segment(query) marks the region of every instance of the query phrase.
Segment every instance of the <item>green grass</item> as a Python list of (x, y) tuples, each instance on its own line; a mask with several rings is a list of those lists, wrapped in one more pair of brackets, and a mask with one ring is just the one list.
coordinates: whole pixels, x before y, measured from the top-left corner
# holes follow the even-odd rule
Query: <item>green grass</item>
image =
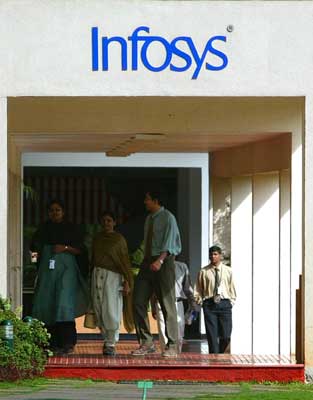
[(103, 385), (107, 384), (111, 384), (113, 382), (88, 379), (77, 379), (61, 378), (57, 379), (38, 377), (40, 378), (28, 379), (11, 382), (0, 382), (0, 390), (15, 389), (35, 389), (33, 388), (43, 389), (48, 387), (55, 386), (61, 387), (63, 386), (77, 388), (81, 388), (90, 386), (94, 386), (95, 384), (100, 383)]
[[(243, 400), (313, 400), (313, 385), (307, 385), (300, 383), (281, 384), (275, 383), (265, 382), (261, 384), (253, 384), (244, 382), (239, 385), (240, 390), (236, 393), (212, 393), (194, 397), (193, 400)], [(177, 399), (174, 400), (188, 400), (184, 398)], [(166, 400), (172, 400), (170, 397)]]
[[(0, 382), (0, 398), (6, 398), (8, 393), (9, 395), (17, 394), (29, 394), (34, 393), (39, 391), (60, 388), (67, 388), (78, 389), (83, 388), (94, 387), (98, 384), (102, 386), (112, 384), (112, 382), (106, 381), (101, 381), (89, 379), (73, 379), (63, 378), (57, 379), (38, 377), (40, 378), (28, 379), (12, 382)], [(48, 400), (54, 400), (49, 398)]]
[[(211, 393), (195, 396), (192, 400), (286, 400), (313, 400), (313, 385), (298, 383), (283, 384), (267, 382), (261, 384), (244, 382), (239, 384), (235, 384), (219, 383), (212, 385), (211, 389), (203, 386), (203, 393), (211, 391)], [(75, 379), (57, 379), (38, 378), (12, 382), (0, 382), (0, 398), (7, 398), (7, 394), (30, 394), (38, 391), (61, 388), (71, 388), (75, 389), (84, 388), (95, 388), (103, 387), (107, 385), (112, 385), (112, 382), (100, 381), (89, 379), (85, 380)], [(153, 389), (148, 392), (147, 399), (153, 398)], [(186, 400), (184, 397), (176, 400)], [(138, 385), (134, 382), (134, 388)], [(103, 394), (105, 399), (105, 388)]]
[(17, 388), (23, 389), (28, 388), (33, 389), (31, 388), (36, 388), (53, 384), (53, 380), (45, 378), (35, 378), (33, 379), (27, 379), (18, 381), (10, 382), (0, 382), (0, 390), (11, 389), (19, 389)]
[(84, 387), (88, 387), (88, 385), (93, 385), (96, 383), (91, 380), (81, 380), (77, 379), (73, 380), (65, 379), (49, 379), (41, 377), (40, 378), (28, 379), (12, 382), (0, 382), (0, 398), (6, 397), (6, 394), (18, 394), (27, 393), (27, 394), (36, 392), (54, 387), (71, 387), (77, 389)]
[[(294, 391), (290, 391), (279, 391), (257, 392), (243, 392), (235, 394), (213, 394), (201, 396), (194, 397), (194, 400), (220, 400), (224, 399), (233, 400), (312, 400), (313, 396), (313, 392)], [(183, 398), (179, 400), (184, 400)]]

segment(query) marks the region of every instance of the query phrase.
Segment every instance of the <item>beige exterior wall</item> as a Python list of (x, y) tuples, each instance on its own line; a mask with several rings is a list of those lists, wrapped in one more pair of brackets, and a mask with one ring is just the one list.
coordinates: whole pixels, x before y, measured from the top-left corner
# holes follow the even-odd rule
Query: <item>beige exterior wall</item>
[[(21, 2), (17, 0), (1, 1), (0, 12), (0, 60), (0, 82), (1, 94), (7, 96), (101, 96), (105, 95), (122, 96), (180, 95), (185, 96), (259, 96), (310, 95), (313, 48), (306, 41), (313, 35), (311, 19), (313, 8), (312, 2), (294, 1), (250, 1), (145, 1), (96, 0), (91, 3), (82, 0), (59, 2), (28, 0)], [(223, 71), (206, 71), (203, 66), (196, 81), (191, 79), (195, 66), (195, 61), (186, 72), (176, 73), (167, 69), (158, 74), (144, 69), (139, 59), (138, 71), (122, 71), (119, 47), (111, 51), (109, 72), (91, 71), (91, 29), (94, 25), (99, 27), (99, 36), (120, 36), (126, 39), (139, 26), (149, 26), (151, 35), (159, 35), (171, 41), (178, 36), (191, 36), (200, 54), (208, 39), (215, 35), (225, 35), (227, 41), (217, 47), (228, 56), (228, 65)], [(148, 52), (153, 65), (160, 65), (164, 60), (164, 52), (161, 46), (156, 45)], [(233, 32), (227, 32), (227, 26), (233, 24)], [(215, 60), (216, 65), (220, 63), (219, 59)], [(131, 60), (129, 47), (129, 64)]]
[(313, 366), (313, 315), (312, 311), (313, 297), (313, 262), (312, 258), (313, 250), (313, 156), (313, 97), (306, 98), (305, 117), (305, 143), (304, 166), (304, 170), (305, 178), (303, 207), (304, 209), (304, 244), (304, 269), (303, 273), (304, 281), (304, 308), (303, 312), (304, 346), (305, 361), (308, 366)]
[(7, 177), (8, 173), (7, 141), (7, 102), (6, 98), (0, 98), (0, 188), (1, 186), (0, 195), (0, 226), (2, 227), (0, 231), (0, 296), (7, 296), (7, 262), (8, 258), (7, 253), (7, 249), (8, 243), (7, 239), (8, 213), (8, 181)]
[[(298, 263), (291, 263), (291, 248), (296, 250), (301, 241), (291, 240), (291, 215), (297, 215), (298, 211), (291, 208), (291, 176), (290, 167), (301, 173), (297, 164), (292, 159), (290, 134), (286, 135), (279, 139), (269, 140), (213, 153), (211, 157), (211, 172), (213, 176), (212, 194), (213, 198), (214, 221), (228, 208), (228, 221), (213, 225), (214, 237), (226, 246), (226, 254), (231, 254), (231, 263), (237, 284), (238, 300), (234, 309), (234, 330), (232, 340), (232, 352), (244, 354), (295, 354), (296, 308), (295, 299), (301, 270)], [(266, 324), (270, 329), (264, 327), (264, 315), (266, 315)]]
[[(180, 103), (177, 103), (179, 118), (167, 121), (169, 130), (174, 126), (188, 127), (187, 133), (247, 134), (252, 133), (288, 133), (292, 134), (291, 199), (291, 267), (295, 277), (305, 267), (305, 353), (307, 365), (313, 365), (313, 316), (311, 312), (313, 279), (313, 206), (313, 164), (313, 121), (312, 117), (313, 97), (312, 83), (313, 51), (310, 40), (313, 36), (313, 3), (298, 1), (289, 2), (201, 1), (108, 1), (77, 1), (59, 2), (27, 0), (22, 2), (15, 0), (0, 2), (0, 146), (1, 155), (0, 182), (2, 187), (7, 187), (7, 167), (10, 162), (10, 204), (8, 208), (6, 189), (0, 193), (0, 223), (5, 227), (8, 214), (11, 221), (19, 221), (18, 157), (7, 156), (6, 97), (23, 96), (89, 96), (126, 96), (168, 97), (183, 96), (211, 99), (210, 104), (192, 104), (179, 115)], [(191, 79), (194, 61), (190, 70), (180, 73), (167, 70), (159, 73), (152, 73), (141, 66), (137, 71), (121, 71), (120, 53), (117, 49), (110, 52), (110, 72), (91, 72), (91, 57), (90, 28), (97, 25), (102, 36), (120, 36), (127, 38), (137, 27), (144, 25), (151, 28), (150, 34), (172, 39), (184, 35), (192, 37), (198, 49), (202, 49), (210, 36), (224, 34), (228, 40), (222, 47), (230, 61), (224, 71), (214, 72), (202, 69), (196, 81)], [(1, 231), (0, 256), (1, 292), (7, 294), (6, 271), (9, 257), (13, 257), (10, 269), (17, 271), (20, 254), (12, 248), (7, 249), (7, 236), (18, 241), (18, 233), (12, 225), (7, 233), (5, 228)], [(151, 51), (151, 59), (157, 64), (163, 61), (159, 46), (155, 46)], [(158, 124), (164, 117), (146, 112), (143, 119)], [(117, 113), (108, 119), (110, 126), (120, 126), (121, 119)], [(14, 293), (19, 278), (14, 278), (9, 290)], [(124, 128), (137, 118), (132, 117), (121, 122)], [(65, 114), (56, 114), (54, 121), (61, 120)], [(230, 23), (234, 28), (231, 33), (226, 30)], [(302, 108), (305, 97), (305, 120)], [(241, 96), (242, 102), (232, 101)], [(89, 122), (94, 119), (91, 111)], [(66, 132), (59, 130), (60, 136)]]
[(8, 283), (7, 294), (12, 300), (13, 307), (22, 306), (22, 221), (21, 190), (22, 192), (21, 165), (21, 154), (19, 149), (9, 140), (8, 147), (8, 228), (7, 232), (8, 236), (8, 263), (8, 277), (7, 275)]

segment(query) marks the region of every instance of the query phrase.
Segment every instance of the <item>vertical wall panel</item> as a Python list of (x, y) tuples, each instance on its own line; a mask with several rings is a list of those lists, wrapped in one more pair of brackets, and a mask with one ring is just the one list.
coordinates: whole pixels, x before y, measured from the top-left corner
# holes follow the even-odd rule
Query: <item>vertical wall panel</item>
[(84, 218), (82, 222), (84, 223), (88, 223), (91, 219), (91, 195), (90, 197), (91, 190), (90, 179), (89, 177), (85, 177), (83, 180), (83, 194), (82, 194), (84, 198)]
[[(52, 200), (51, 194), (50, 193), (50, 189), (49, 180), (44, 180), (42, 185), (43, 191), (38, 195), (43, 197), (41, 212), (40, 215), (40, 222), (42, 222), (47, 219), (47, 208), (48, 202)], [(34, 224), (33, 220), (29, 220), (31, 221), (27, 223), (31, 223)]]
[[(299, 121), (299, 127), (293, 131), (292, 136), (291, 176), (291, 241), (292, 245), (291, 254), (291, 331), (291, 352), (295, 354), (296, 334), (295, 328), (296, 326), (296, 291), (299, 287), (299, 275), (303, 273), (303, 241), (302, 237), (303, 229), (303, 158), (302, 135), (303, 133), (302, 126), (302, 121)], [(310, 352), (313, 362), (313, 349), (308, 351)], [(309, 253), (309, 258), (311, 258), (311, 254)], [(311, 310), (309, 307), (308, 314)], [(311, 344), (313, 348), (313, 342)]]
[[(303, 306), (301, 315), (304, 340), (303, 341), (305, 365), (313, 367), (313, 314), (312, 310), (313, 298), (313, 231), (313, 159), (312, 155), (313, 153), (313, 96), (311, 93), (305, 97), (305, 118), (303, 118), (302, 123), (299, 127), (297, 134), (298, 140), (298, 145), (302, 147), (301, 142), (302, 142), (301, 131), (304, 132), (303, 142), (302, 160), (304, 160), (304, 170), (301, 171), (299, 162), (297, 169), (293, 159), (292, 168), (295, 168), (294, 175), (295, 178), (304, 182), (303, 190), (305, 194), (303, 200), (303, 227), (305, 247), (303, 245), (303, 269), (304, 279)], [(297, 190), (293, 184), (292, 191)], [(300, 192), (296, 192), (300, 198)], [(296, 144), (293, 138), (294, 146)], [(302, 349), (300, 349), (302, 354)]]
[(20, 230), (22, 214), (21, 205), (21, 190), (22, 186), (21, 173), (21, 161), (20, 152), (11, 141), (9, 144), (9, 159), (8, 182), (8, 219), (9, 223), (8, 228), (8, 255), (8, 291), (7, 295), (12, 298), (12, 303), (14, 308), (20, 306), (22, 303), (22, 265), (21, 228)]
[(189, 260), (189, 266), (192, 282), (195, 282), (195, 280), (202, 262), (201, 255), (202, 248), (201, 244), (202, 240), (202, 231), (198, 228), (201, 227), (201, 213), (202, 207), (201, 203), (202, 199), (201, 190), (201, 170), (197, 168), (198, 169), (188, 169), (188, 185), (189, 189), (188, 198), (188, 214), (189, 230), (188, 234)]
[(0, 98), (0, 160), (1, 164), (0, 173), (0, 184), (1, 188), (0, 193), (0, 224), (1, 228), (0, 233), (0, 295), (5, 297), (7, 294), (7, 264), (8, 258), (7, 237), (8, 203), (8, 180), (7, 176), (8, 166), (8, 153), (7, 130), (7, 98)]
[(279, 197), (279, 173), (256, 175), (253, 179), (253, 350), (254, 354), (278, 354), (279, 350), (279, 244), (279, 218), (280, 214)]
[(280, 175), (280, 354), (289, 355), (291, 351), (291, 292), (290, 294), (291, 279), (290, 232), (290, 170), (283, 170)]
[(202, 265), (201, 252), (202, 252), (201, 241), (202, 241), (201, 234), (201, 213), (201, 169), (197, 168), (191, 169), (183, 168), (179, 168), (177, 176), (177, 188), (178, 198), (185, 200), (177, 202), (177, 220), (182, 240), (182, 251), (180, 255), (181, 259), (188, 264), (192, 281), (194, 282)]
[(231, 261), (237, 293), (237, 300), (233, 310), (233, 332), (231, 342), (231, 349), (232, 353), (241, 354), (251, 354), (252, 350), (252, 178), (248, 176), (246, 177), (232, 178), (232, 187), (231, 206), (232, 210), (231, 229)]
[(231, 220), (230, 209), (231, 187), (231, 178), (225, 178), (213, 177), (212, 180), (213, 202), (213, 243), (220, 246), (223, 250), (224, 255), (227, 261), (230, 259), (231, 243)]
[(73, 177), (69, 177), (68, 180), (68, 202), (67, 206), (68, 212), (68, 217), (69, 221), (73, 222), (74, 220), (74, 209), (75, 197), (76, 197), (74, 193), (74, 179)]
[[(37, 226), (41, 221), (40, 209), (35, 203), (33, 208), (34, 212), (34, 216), (35, 224)], [(34, 180), (34, 189), (36, 193), (41, 194), (41, 182), (39, 177), (36, 177)]]
[(83, 198), (82, 183), (82, 179), (80, 176), (77, 180), (76, 178), (76, 189), (75, 193), (76, 197), (76, 209), (75, 222), (79, 224), (83, 223)]

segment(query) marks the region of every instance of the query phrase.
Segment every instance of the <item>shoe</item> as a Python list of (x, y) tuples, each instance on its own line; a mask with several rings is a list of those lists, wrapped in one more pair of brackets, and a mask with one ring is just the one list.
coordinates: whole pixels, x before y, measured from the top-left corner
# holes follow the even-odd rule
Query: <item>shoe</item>
[(63, 353), (65, 354), (69, 354), (67, 355), (72, 354), (74, 353), (74, 348), (76, 347), (72, 346), (67, 346), (63, 349)]
[(54, 348), (53, 351), (53, 356), (66, 356), (74, 353), (74, 347), (72, 346), (68, 347), (62, 348)]
[(170, 348), (166, 348), (162, 354), (163, 357), (170, 358), (176, 358), (177, 356), (177, 352), (175, 348), (174, 348), (168, 347)]
[(63, 348), (59, 348), (55, 353), (55, 355), (60, 356), (65, 356), (70, 355), (74, 353), (74, 346), (67, 346)]
[(178, 353), (182, 353), (183, 341), (179, 341), (178, 344)]
[(103, 351), (103, 355), (108, 356), (115, 356), (116, 354), (115, 348), (112, 346), (104, 346)]
[(149, 346), (147, 345), (142, 345), (137, 349), (131, 352), (131, 355), (136, 356), (144, 356), (148, 354), (154, 353), (156, 351), (154, 346), (153, 344)]
[(50, 350), (53, 354), (53, 356), (57, 356), (61, 354), (63, 350), (63, 349), (60, 348), (55, 346), (51, 346), (50, 349)]

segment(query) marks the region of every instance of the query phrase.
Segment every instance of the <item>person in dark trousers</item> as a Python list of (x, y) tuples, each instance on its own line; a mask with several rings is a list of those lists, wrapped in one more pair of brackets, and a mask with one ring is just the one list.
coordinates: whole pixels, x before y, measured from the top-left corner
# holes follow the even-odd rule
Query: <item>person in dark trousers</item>
[[(188, 267), (184, 262), (175, 261), (175, 272), (176, 280), (175, 284), (176, 302), (178, 333), (178, 352), (182, 353), (182, 349), (186, 320), (189, 325), (188, 318), (191, 322), (192, 313), (198, 311), (198, 307), (195, 302), (193, 294), (193, 288)], [(163, 314), (160, 305), (156, 300), (154, 295), (151, 300), (152, 317), (157, 320), (159, 335), (159, 342), (160, 348), (164, 350), (166, 347), (167, 340), (165, 332), (165, 327)], [(188, 304), (185, 312), (184, 302)]]
[(32, 316), (44, 322), (51, 336), (50, 343), (51, 348), (54, 353), (60, 355), (72, 353), (77, 340), (75, 318), (82, 315), (87, 311), (88, 297), (87, 285), (81, 274), (77, 260), (84, 248), (82, 231), (74, 224), (69, 222), (65, 219), (65, 212), (63, 203), (59, 200), (52, 200), (48, 205), (48, 220), (40, 226), (34, 235), (31, 246), (32, 254), (38, 256), (38, 277), (34, 295)]
[(152, 295), (155, 294), (160, 304), (164, 316), (165, 324), (165, 331), (167, 339), (167, 345), (162, 354), (165, 357), (177, 357), (177, 336), (178, 332), (176, 306), (175, 285), (175, 267), (174, 262), (175, 256), (181, 252), (181, 243), (180, 236), (176, 220), (173, 214), (163, 207), (160, 192), (152, 190), (146, 193), (144, 203), (149, 213), (145, 221), (144, 234), (144, 260), (141, 266), (139, 274), (136, 278), (133, 297), (134, 317), (137, 335), (140, 345), (138, 349), (132, 352), (132, 356), (143, 356), (147, 354), (155, 352), (147, 311), (149, 302)]
[(203, 306), (206, 334), (209, 347), (209, 353), (224, 353), (230, 344), (232, 328), (232, 308), (236, 299), (236, 292), (233, 279), (232, 269), (221, 262), (222, 251), (220, 247), (216, 246), (212, 246), (209, 250), (209, 256), (211, 263), (207, 266), (201, 269), (198, 275), (195, 287), (194, 294), (196, 302)]

